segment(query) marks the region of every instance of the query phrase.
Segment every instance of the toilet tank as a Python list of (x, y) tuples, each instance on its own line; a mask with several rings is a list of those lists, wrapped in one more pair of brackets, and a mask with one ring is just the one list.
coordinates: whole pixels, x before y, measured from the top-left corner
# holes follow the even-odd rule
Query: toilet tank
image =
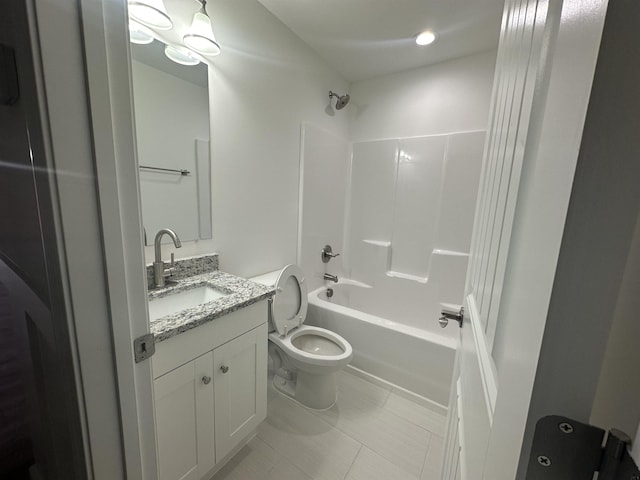
[[(255, 276), (248, 279), (252, 281), (266, 286), (272, 287), (275, 286), (277, 280), (282, 270), (281, 269)], [(270, 318), (268, 318), (268, 332), (274, 332), (275, 330), (272, 323)]]
[(280, 273), (281, 273), (282, 269), (281, 269), (266, 273), (256, 276), (249, 278), (249, 280), (271, 287), (274, 286)]

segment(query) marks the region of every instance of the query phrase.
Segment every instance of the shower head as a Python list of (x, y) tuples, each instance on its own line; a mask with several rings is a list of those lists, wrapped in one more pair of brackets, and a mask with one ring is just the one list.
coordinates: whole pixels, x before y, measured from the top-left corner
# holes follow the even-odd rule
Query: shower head
[(350, 99), (350, 95), (348, 94), (341, 96), (331, 91), (329, 93), (330, 101), (333, 97), (337, 97), (336, 105), (335, 109), (340, 110), (342, 109), (349, 103)]

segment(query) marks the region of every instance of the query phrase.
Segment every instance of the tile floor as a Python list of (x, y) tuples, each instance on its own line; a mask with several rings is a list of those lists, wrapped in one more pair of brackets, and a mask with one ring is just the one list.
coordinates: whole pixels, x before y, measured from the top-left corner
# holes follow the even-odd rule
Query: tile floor
[(319, 412), (302, 407), (270, 387), (267, 419), (260, 426), (256, 437), (235, 456), (212, 480), (438, 480), (440, 471), (440, 458), (442, 454), (445, 417), (401, 395), (392, 388), (378, 386), (350, 373), (340, 372), (338, 376), (338, 401), (330, 410)]

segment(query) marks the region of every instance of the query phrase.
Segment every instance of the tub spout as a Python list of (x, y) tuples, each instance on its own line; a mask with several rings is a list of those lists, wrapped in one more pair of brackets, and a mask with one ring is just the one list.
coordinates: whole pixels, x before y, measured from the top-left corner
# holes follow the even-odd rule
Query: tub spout
[(325, 280), (329, 280), (334, 282), (336, 283), (338, 282), (338, 278), (336, 275), (332, 275), (327, 273), (325, 273), (323, 277)]

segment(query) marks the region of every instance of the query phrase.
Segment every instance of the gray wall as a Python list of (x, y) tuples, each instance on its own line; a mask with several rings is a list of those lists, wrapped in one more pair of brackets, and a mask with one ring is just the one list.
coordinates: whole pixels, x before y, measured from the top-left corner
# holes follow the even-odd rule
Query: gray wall
[(640, 349), (638, 345), (640, 337), (640, 221), (638, 221), (635, 230), (617, 302), (613, 315), (613, 321), (601, 371), (590, 421), (593, 424), (605, 429), (616, 428), (632, 435), (640, 421), (640, 375), (638, 371), (640, 364)]
[(640, 54), (640, 38), (637, 34), (637, 26), (640, 22), (640, 4), (633, 0), (610, 1), (594, 80), (570, 203), (529, 413), (518, 478), (521, 478), (529, 456), (530, 444), (537, 419), (550, 414), (566, 415), (583, 422), (589, 422), (605, 352), (640, 208), (640, 190), (636, 184), (640, 174), (640, 97), (638, 90), (640, 83), (640, 65), (634, 61)]

